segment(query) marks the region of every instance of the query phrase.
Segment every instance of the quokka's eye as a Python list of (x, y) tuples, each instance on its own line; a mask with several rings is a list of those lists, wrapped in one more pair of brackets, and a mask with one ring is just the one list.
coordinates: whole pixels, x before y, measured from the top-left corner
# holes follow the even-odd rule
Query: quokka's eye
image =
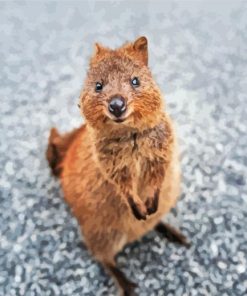
[(100, 92), (103, 88), (103, 84), (100, 82), (96, 82), (95, 86), (95, 90), (96, 92)]
[(140, 86), (140, 82), (138, 78), (137, 77), (133, 77), (135, 78), (131, 79), (131, 83), (133, 87), (137, 87)]

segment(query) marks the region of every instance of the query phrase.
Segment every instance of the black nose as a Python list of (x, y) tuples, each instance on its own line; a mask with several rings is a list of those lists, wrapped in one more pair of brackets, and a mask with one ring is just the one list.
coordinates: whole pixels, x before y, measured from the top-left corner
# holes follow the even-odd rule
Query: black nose
[(120, 96), (114, 96), (109, 103), (108, 108), (111, 114), (112, 113), (115, 117), (119, 117), (125, 112), (126, 108), (125, 99)]

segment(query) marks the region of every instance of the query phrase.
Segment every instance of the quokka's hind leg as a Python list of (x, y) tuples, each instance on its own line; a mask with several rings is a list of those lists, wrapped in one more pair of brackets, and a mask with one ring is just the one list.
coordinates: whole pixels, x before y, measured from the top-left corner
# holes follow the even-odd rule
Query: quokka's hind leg
[(103, 265), (105, 268), (114, 279), (119, 288), (120, 295), (123, 296), (137, 296), (137, 295), (134, 290), (137, 286), (137, 284), (129, 280), (124, 274), (116, 265), (114, 260), (109, 261), (103, 263)]
[(56, 176), (60, 176), (62, 169), (62, 162), (67, 151), (69, 147), (78, 134), (79, 133), (84, 129), (84, 126), (81, 127), (63, 135), (60, 135), (56, 128), (52, 128), (50, 132), (49, 140), (48, 141), (48, 145), (46, 153), (46, 157), (47, 159), (53, 174)]
[(170, 241), (178, 244), (183, 245), (187, 248), (190, 248), (191, 244), (186, 237), (181, 231), (164, 222), (160, 221), (155, 227), (155, 230), (162, 234), (163, 235)]

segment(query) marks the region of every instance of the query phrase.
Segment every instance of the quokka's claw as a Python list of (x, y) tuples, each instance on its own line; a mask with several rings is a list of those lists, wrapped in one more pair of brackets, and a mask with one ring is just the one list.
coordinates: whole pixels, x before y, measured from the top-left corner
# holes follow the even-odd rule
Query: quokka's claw
[(154, 196), (150, 198), (148, 198), (145, 204), (147, 208), (147, 212), (149, 216), (150, 215), (156, 212), (158, 208), (159, 200), (159, 190), (158, 188), (155, 192)]
[(156, 212), (158, 208), (159, 198), (159, 190), (158, 188), (155, 192), (153, 197), (147, 199), (145, 205), (141, 203), (134, 201), (133, 197), (131, 196), (128, 197), (128, 202), (132, 211), (133, 215), (139, 220), (146, 220), (148, 214), (149, 215), (150, 215)]
[(143, 205), (139, 203), (135, 202), (131, 196), (129, 196), (128, 201), (129, 204), (133, 214), (136, 218), (136, 219), (141, 220), (146, 220), (147, 212), (147, 211), (144, 205)]

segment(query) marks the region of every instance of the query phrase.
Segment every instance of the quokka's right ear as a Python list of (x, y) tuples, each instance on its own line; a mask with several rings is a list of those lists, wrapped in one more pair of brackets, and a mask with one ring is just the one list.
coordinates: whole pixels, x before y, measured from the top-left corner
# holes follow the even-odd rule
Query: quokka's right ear
[(98, 55), (103, 54), (107, 52), (107, 48), (106, 48), (100, 44), (99, 43), (95, 43), (94, 48), (94, 55)]
[(94, 47), (94, 51), (92, 55), (90, 60), (90, 64), (98, 63), (109, 51), (110, 50), (106, 47), (105, 47), (98, 43), (95, 43)]
[(140, 37), (134, 41), (133, 46), (134, 51), (136, 51), (139, 56), (146, 66), (148, 63), (148, 41), (146, 37), (144, 36), (142, 36)]

